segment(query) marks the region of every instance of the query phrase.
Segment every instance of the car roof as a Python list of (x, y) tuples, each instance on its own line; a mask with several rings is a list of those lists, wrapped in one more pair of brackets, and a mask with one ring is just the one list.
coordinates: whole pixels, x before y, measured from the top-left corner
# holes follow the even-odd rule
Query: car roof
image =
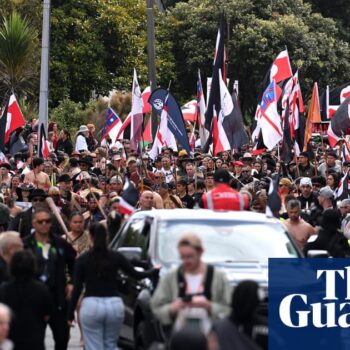
[(264, 214), (247, 211), (218, 211), (206, 209), (153, 209), (155, 210), (141, 211), (135, 212), (130, 218), (146, 217), (145, 216), (163, 220), (187, 219), (189, 220), (193, 219), (220, 220), (225, 220), (245, 222), (254, 223), (277, 223), (280, 221), (274, 218), (269, 218)]

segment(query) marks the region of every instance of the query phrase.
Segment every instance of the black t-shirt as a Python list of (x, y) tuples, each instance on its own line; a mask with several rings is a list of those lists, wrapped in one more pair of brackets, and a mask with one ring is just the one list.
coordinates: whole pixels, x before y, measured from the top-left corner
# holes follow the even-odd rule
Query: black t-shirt
[(74, 290), (69, 310), (69, 318), (71, 321), (74, 317), (74, 311), (84, 285), (85, 287), (85, 292), (84, 297), (109, 297), (118, 296), (119, 294), (120, 283), (117, 276), (119, 270), (123, 270), (126, 274), (138, 279), (149, 277), (155, 274), (155, 270), (140, 272), (134, 269), (133, 265), (120, 253), (112, 251), (107, 251), (104, 263), (102, 275), (96, 267), (94, 252), (90, 251), (80, 256), (77, 260), (74, 271)]
[(194, 200), (190, 195), (186, 194), (185, 196), (181, 197), (180, 198), (183, 204), (186, 208), (191, 209), (194, 207), (195, 202)]
[(50, 294), (46, 286), (40, 282), (32, 280), (27, 282), (21, 282), (13, 281), (3, 284), (0, 288), (0, 302), (4, 303), (10, 307), (14, 314), (9, 337), (14, 343), (16, 350), (25, 350), (29, 349), (44, 350), (45, 348), (44, 344), (46, 324), (45, 317), (52, 315), (53, 303)]

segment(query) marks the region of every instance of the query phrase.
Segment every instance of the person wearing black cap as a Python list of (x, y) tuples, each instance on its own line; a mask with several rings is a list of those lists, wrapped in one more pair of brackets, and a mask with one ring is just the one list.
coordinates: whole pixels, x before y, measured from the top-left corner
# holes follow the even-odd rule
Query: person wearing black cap
[(71, 203), (77, 210), (81, 210), (80, 205), (84, 204), (85, 200), (77, 194), (73, 192), (72, 191), (72, 181), (71, 177), (67, 174), (62, 174), (58, 179), (58, 183), (60, 194), (61, 199), (66, 203)]
[(295, 169), (294, 178), (299, 177), (308, 177), (310, 178), (316, 175), (315, 168), (311, 165), (310, 160), (309, 154), (306, 152), (301, 152), (299, 155), (298, 160), (298, 164), (297, 166), (299, 170)]
[[(10, 224), (9, 230), (16, 231), (20, 233), (21, 238), (28, 236), (32, 233), (32, 217), (34, 212), (39, 209), (44, 208), (49, 211), (48, 206), (45, 200), (47, 196), (46, 192), (40, 189), (33, 189), (29, 195), (29, 201), (32, 202), (32, 207), (18, 214), (15, 218)], [(60, 230), (60, 226), (55, 218), (52, 219), (54, 223), (52, 227), (52, 232), (58, 235), (62, 235), (62, 232)]]
[(51, 185), (49, 176), (45, 173), (43, 172), (44, 168), (44, 160), (40, 158), (34, 158), (32, 163), (33, 169), (33, 170), (27, 173), (24, 178), (24, 183), (33, 183), (36, 188), (43, 190), (48, 190), (48, 189)]
[(207, 209), (220, 210), (243, 210), (249, 208), (249, 198), (247, 194), (240, 193), (230, 187), (229, 182), (230, 184), (231, 177), (227, 171), (223, 169), (220, 169), (214, 172), (215, 189), (203, 194), (200, 206)]

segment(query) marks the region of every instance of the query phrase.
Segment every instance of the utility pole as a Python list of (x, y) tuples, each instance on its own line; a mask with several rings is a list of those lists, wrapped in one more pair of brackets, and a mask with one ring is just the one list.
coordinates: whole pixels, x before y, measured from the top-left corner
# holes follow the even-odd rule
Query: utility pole
[(50, 0), (43, 0), (43, 14), (42, 37), (42, 41), (41, 64), (40, 85), (39, 108), (39, 127), (43, 122), (45, 131), (47, 137), (48, 117), (48, 91), (49, 69), (49, 55), (50, 33), (50, 15), (51, 5)]
[[(156, 76), (155, 53), (155, 40), (154, 17), (154, 12), (153, 8), (154, 4), (154, 0), (147, 0), (147, 40), (148, 62), (148, 72), (151, 90), (152, 93), (156, 89), (157, 85)], [(155, 137), (158, 125), (158, 121), (156, 112), (152, 108), (151, 125), (152, 138), (155, 139)]]

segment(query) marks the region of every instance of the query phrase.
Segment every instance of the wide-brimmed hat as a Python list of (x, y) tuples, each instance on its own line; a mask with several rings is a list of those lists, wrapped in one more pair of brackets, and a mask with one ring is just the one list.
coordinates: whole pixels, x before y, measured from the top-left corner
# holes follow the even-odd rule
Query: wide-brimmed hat
[(92, 160), (91, 157), (87, 156), (84, 157), (79, 160), (79, 164), (85, 164), (91, 167), (93, 166)]
[(30, 202), (31, 200), (32, 202), (33, 198), (38, 197), (44, 198), (44, 199), (48, 197), (47, 193), (44, 190), (40, 189), (34, 189), (30, 192), (29, 197)]
[(71, 176), (70, 178), (69, 174), (63, 174), (58, 178), (58, 182), (68, 182), (72, 181)]
[(89, 131), (87, 126), (85, 125), (81, 125), (78, 131), (78, 133), (83, 132), (88, 132)]

